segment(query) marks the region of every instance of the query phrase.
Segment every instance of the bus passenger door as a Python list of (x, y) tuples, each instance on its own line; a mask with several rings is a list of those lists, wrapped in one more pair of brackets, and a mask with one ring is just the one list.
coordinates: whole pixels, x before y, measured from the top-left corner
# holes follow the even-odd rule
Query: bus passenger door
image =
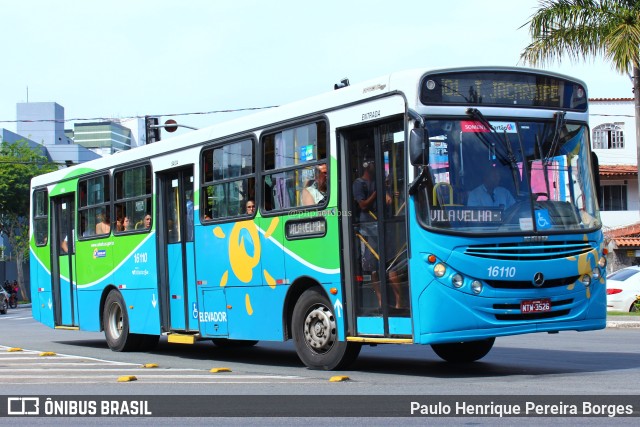
[(48, 301), (53, 310), (55, 326), (78, 326), (77, 297), (75, 266), (75, 234), (74, 230), (75, 218), (75, 209), (74, 194), (52, 198), (51, 234), (52, 232), (51, 258), (52, 301)]
[(397, 120), (371, 124), (341, 132), (341, 200), (342, 206), (340, 210), (352, 214), (342, 218), (342, 234), (345, 245), (343, 263), (345, 267), (345, 290), (350, 301), (349, 314), (350, 333), (362, 336), (377, 336), (405, 338), (412, 334), (407, 261), (405, 154), (404, 133), (404, 120)]
[(194, 251), (194, 242), (193, 167), (191, 167), (159, 174), (158, 187), (159, 198), (156, 228), (158, 234), (159, 254), (159, 291), (162, 304), (162, 322), (164, 331), (198, 331), (198, 316), (196, 290)]

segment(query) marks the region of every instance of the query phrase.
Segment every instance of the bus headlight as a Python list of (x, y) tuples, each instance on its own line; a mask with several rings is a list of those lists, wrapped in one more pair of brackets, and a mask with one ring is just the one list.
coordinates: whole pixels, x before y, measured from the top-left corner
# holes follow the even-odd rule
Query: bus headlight
[(482, 290), (483, 286), (481, 282), (477, 280), (473, 280), (475, 281), (472, 281), (471, 286), (472, 291), (476, 294), (479, 294)]
[(438, 263), (434, 265), (434, 275), (439, 278), (443, 277), (445, 275), (446, 271), (446, 266), (442, 263)]
[(607, 263), (606, 257), (602, 256), (599, 260), (598, 263), (599, 267), (603, 268), (604, 269), (606, 267)]
[(600, 268), (596, 267), (595, 267), (592, 272), (592, 276), (595, 281), (596, 279), (596, 281), (600, 279), (601, 273)]
[(464, 283), (462, 275), (461, 275), (458, 273), (457, 273), (452, 276), (452, 285), (456, 288), (461, 288)]
[(586, 287), (590, 286), (591, 282), (591, 276), (590, 276), (587, 274), (586, 274), (582, 276), (580, 280)]

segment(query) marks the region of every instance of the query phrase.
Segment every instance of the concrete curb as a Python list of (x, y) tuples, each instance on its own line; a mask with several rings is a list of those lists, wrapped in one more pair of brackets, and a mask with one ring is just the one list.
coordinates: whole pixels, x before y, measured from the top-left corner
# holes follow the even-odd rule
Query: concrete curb
[(640, 321), (607, 321), (607, 328), (640, 328)]

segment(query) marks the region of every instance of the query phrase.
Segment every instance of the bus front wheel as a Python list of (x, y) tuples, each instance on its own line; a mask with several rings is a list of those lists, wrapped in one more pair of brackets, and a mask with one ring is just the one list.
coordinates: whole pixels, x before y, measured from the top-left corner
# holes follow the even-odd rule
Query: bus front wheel
[(356, 359), (361, 349), (361, 344), (338, 340), (336, 319), (330, 302), (324, 294), (317, 289), (312, 288), (304, 292), (294, 307), (292, 321), (292, 333), (298, 356), (305, 365), (311, 369), (337, 370), (346, 367)]
[(105, 302), (103, 314), (103, 327), (107, 343), (111, 350), (119, 352), (136, 350), (140, 344), (140, 336), (129, 333), (129, 319), (124, 300), (119, 292), (114, 290), (108, 294)]
[(494, 344), (495, 338), (491, 338), (483, 340), (462, 342), (458, 343), (434, 344), (430, 345), (437, 355), (445, 361), (457, 363), (466, 363), (476, 361), (488, 354)]

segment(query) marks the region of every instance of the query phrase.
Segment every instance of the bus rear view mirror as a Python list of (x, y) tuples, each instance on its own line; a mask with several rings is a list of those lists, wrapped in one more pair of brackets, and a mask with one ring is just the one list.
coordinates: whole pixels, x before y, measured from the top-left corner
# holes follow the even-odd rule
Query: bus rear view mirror
[(598, 157), (596, 153), (592, 151), (591, 153), (591, 157), (592, 175), (593, 173), (596, 194), (599, 196), (601, 193), (601, 188), (599, 170), (599, 161)]
[(428, 154), (427, 150), (426, 141), (428, 141), (428, 131), (424, 128), (415, 128), (410, 131), (409, 146), (409, 150), (410, 160), (411, 164), (415, 166), (424, 165), (428, 163)]

